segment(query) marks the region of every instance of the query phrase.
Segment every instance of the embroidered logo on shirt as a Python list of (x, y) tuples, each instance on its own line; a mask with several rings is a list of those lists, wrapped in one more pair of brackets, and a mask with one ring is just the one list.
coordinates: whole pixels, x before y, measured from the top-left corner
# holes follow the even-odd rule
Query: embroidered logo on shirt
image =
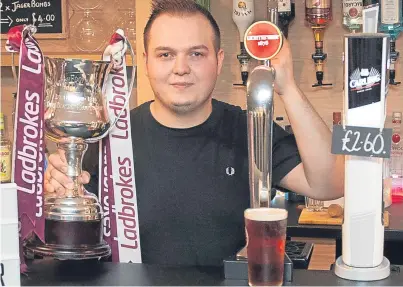
[(235, 173), (235, 169), (232, 167), (227, 167), (226, 170), (226, 174), (229, 176), (233, 176)]

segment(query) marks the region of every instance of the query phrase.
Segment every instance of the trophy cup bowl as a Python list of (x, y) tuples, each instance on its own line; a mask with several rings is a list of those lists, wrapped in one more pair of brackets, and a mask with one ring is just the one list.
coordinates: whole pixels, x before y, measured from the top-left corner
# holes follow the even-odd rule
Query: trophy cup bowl
[(65, 59), (44, 57), (45, 71), (45, 104), (44, 127), (45, 136), (57, 144), (58, 148), (64, 151), (67, 164), (67, 174), (73, 182), (73, 189), (66, 189), (65, 196), (46, 195), (44, 201), (45, 231), (45, 244), (28, 244), (24, 247), (39, 255), (55, 257), (59, 259), (85, 259), (106, 257), (112, 253), (110, 247), (103, 239), (103, 216), (102, 209), (96, 196), (86, 191), (83, 185), (78, 182), (78, 178), (82, 172), (82, 160), (89, 143), (96, 142), (106, 136), (113, 125), (108, 114), (107, 98), (104, 92), (104, 85), (112, 68), (111, 61), (95, 61), (76, 59)]

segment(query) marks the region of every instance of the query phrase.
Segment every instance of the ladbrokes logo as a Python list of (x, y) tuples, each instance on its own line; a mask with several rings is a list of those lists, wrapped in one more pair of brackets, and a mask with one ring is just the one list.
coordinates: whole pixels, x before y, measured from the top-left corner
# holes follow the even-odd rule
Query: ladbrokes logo
[(379, 85), (381, 80), (381, 76), (378, 70), (374, 68), (368, 69), (362, 69), (358, 68), (353, 71), (355, 72), (351, 73), (349, 85), (352, 91), (356, 90), (372, 88), (374, 86)]

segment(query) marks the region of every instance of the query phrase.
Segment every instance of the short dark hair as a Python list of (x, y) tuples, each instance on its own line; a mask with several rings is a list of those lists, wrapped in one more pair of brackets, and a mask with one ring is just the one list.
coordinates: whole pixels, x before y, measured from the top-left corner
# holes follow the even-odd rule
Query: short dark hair
[(144, 48), (146, 52), (147, 50), (149, 39), (149, 34), (153, 23), (157, 17), (163, 14), (176, 15), (181, 15), (179, 16), (188, 15), (201, 14), (208, 20), (214, 32), (214, 46), (217, 53), (220, 49), (221, 43), (221, 36), (219, 27), (217, 23), (209, 11), (202, 6), (195, 2), (195, 0), (153, 0), (151, 14), (148, 20), (144, 29)]

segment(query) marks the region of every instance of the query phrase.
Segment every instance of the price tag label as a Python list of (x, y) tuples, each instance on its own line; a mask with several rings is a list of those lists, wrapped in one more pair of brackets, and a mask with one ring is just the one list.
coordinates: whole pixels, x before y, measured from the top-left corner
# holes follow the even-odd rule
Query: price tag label
[(332, 154), (338, 154), (351, 155), (367, 157), (371, 157), (390, 158), (392, 135), (392, 129), (384, 128), (382, 131), (378, 128), (374, 128), (351, 126), (345, 126), (345, 128), (341, 125), (333, 125), (332, 146)]
[(10, 29), (11, 28), (18, 25), (26, 25), (31, 24), (37, 27), (37, 33), (35, 34), (35, 38), (40, 39), (59, 39), (67, 37), (67, 31), (68, 9), (66, 0), (20, 0), (16, 1), (12, 0), (0, 0), (1, 28), (1, 39), (7, 39), (7, 34)]

